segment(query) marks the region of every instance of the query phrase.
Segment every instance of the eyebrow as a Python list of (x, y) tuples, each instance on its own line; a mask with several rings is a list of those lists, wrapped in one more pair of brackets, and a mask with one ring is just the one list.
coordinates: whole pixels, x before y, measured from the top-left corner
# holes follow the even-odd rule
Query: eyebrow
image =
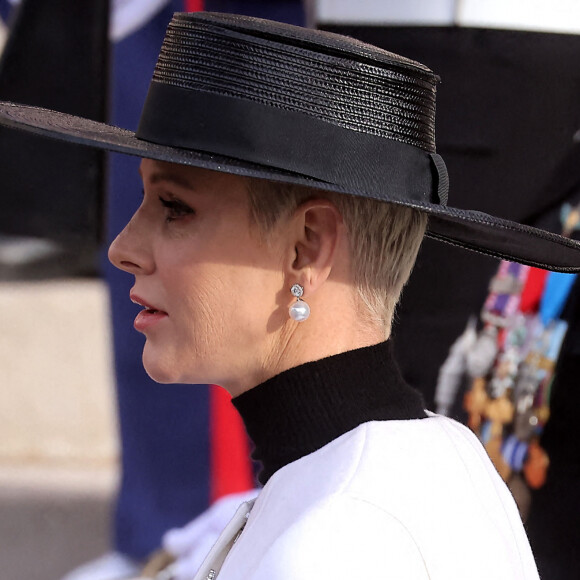
[[(167, 182), (172, 183), (183, 188), (193, 190), (194, 188), (192, 184), (186, 179), (174, 174), (162, 171), (158, 171), (153, 173), (149, 176), (149, 183), (154, 186), (160, 182)], [(139, 169), (139, 173), (142, 179), (143, 175), (141, 169)]]

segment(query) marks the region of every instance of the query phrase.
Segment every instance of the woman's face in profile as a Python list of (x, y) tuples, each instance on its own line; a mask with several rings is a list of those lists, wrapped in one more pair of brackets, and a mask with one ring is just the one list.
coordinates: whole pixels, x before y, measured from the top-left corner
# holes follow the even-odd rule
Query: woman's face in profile
[(233, 175), (146, 159), (142, 161), (140, 170), (144, 186), (144, 199), (131, 220), (111, 246), (108, 256), (114, 265), (136, 276), (130, 299), (144, 307), (135, 320), (135, 328), (147, 337), (143, 355), (144, 366), (152, 378), (160, 382), (219, 383), (234, 393), (262, 379), (256, 375), (273, 344), (272, 330), (280, 327), (287, 319), (287, 309), (291, 300), (282, 268), (283, 258), (290, 250), (283, 224), (265, 244), (251, 218), (245, 179)]

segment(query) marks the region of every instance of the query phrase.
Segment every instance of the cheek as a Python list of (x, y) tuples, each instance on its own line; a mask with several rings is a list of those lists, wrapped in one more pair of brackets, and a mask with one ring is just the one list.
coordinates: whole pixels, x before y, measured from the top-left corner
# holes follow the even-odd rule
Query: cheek
[(225, 307), (226, 303), (220, 298), (217, 285), (205, 285), (196, 292), (194, 296), (190, 295), (184, 301), (184, 306), (187, 312), (183, 319), (186, 325), (183, 330), (188, 335), (190, 344), (194, 344), (195, 349), (204, 351), (206, 347), (214, 342), (221, 340), (227, 329), (226, 321), (228, 317), (228, 313)]
[(243, 267), (229, 267), (220, 266), (209, 275), (198, 279), (190, 286), (188, 297), (183, 301), (187, 311), (187, 318), (191, 323), (187, 330), (198, 351), (208, 349), (207, 356), (213, 356), (225, 348), (232, 356), (254, 346), (266, 338), (268, 323), (273, 311), (277, 309), (276, 298), (280, 282), (275, 285), (273, 272)]
[[(223, 258), (210, 263), (211, 254), (208, 250), (203, 262), (195, 261), (190, 253), (188, 260), (181, 256), (177, 264), (176, 255), (159, 262), (165, 266), (158, 270), (171, 319), (168, 330), (151, 340), (143, 355), (146, 369), (158, 382), (212, 382), (218, 379), (211, 373), (226, 374), (235, 373), (238, 367), (249, 364), (268, 345), (269, 333), (279, 327), (278, 321), (275, 325), (271, 322), (278, 314), (281, 288), (284, 284), (283, 275), (279, 267), (245, 256), (244, 263), (227, 264)], [(229, 254), (241, 259), (238, 246), (238, 254), (231, 250)], [(287, 305), (283, 309), (287, 319)]]
[(175, 280), (173, 286), (169, 289), (172, 293), (172, 302), (175, 308), (175, 323), (179, 329), (178, 338), (183, 341), (182, 347), (196, 349), (191, 354), (200, 354), (217, 342), (223, 342), (236, 316), (237, 303), (239, 298), (235, 290), (235, 286), (224, 274), (222, 266), (216, 271), (212, 268), (199, 269), (195, 272), (190, 272), (179, 281)]

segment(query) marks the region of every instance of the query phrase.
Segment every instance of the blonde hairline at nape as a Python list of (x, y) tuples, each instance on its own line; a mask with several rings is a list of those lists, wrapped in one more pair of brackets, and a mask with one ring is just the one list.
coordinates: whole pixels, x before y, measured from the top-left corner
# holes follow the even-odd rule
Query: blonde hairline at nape
[(341, 214), (348, 232), (351, 256), (353, 282), (361, 303), (361, 313), (372, 324), (378, 324), (384, 329), (385, 337), (389, 336), (396, 306), (404, 286), (408, 280), (427, 226), (427, 215), (412, 208), (361, 197), (325, 191), (308, 187), (248, 177), (250, 216), (266, 239), (282, 216), (289, 216), (300, 205), (310, 199), (323, 198), (333, 202)]

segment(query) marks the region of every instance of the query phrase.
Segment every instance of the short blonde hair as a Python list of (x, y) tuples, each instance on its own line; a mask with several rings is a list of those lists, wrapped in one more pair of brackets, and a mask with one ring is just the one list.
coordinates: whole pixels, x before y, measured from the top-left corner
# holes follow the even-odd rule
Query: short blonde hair
[(387, 337), (390, 333), (395, 307), (399, 300), (401, 292), (411, 273), (427, 224), (427, 215), (412, 208), (361, 197), (325, 191), (308, 187), (251, 178), (248, 184), (251, 217), (266, 236), (281, 217), (288, 216), (301, 204), (309, 199), (324, 198), (334, 203), (342, 216), (349, 235), (353, 280), (362, 304), (364, 313), (371, 321), (382, 325)]

